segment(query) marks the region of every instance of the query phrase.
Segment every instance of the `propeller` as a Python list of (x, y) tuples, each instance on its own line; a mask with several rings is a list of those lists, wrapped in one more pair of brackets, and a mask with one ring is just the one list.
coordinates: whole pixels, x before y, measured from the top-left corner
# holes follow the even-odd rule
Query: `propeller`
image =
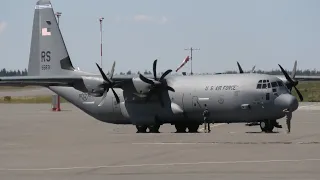
[[(104, 92), (102, 98), (102, 99), (98, 106), (102, 106), (109, 90), (110, 89), (111, 89), (116, 99), (117, 103), (120, 103), (120, 100), (118, 96), (114, 90), (113, 87), (118, 84), (116, 83), (107, 77), (99, 65), (96, 63), (97, 66), (103, 78), (104, 82), (97, 87), (102, 88), (103, 88)], [(114, 62), (112, 70), (111, 75), (110, 77), (112, 78), (113, 77), (115, 62)]]
[[(237, 64), (239, 71), (240, 74), (244, 73), (244, 72), (239, 62), (237, 62)], [(251, 73), (254, 73), (254, 70), (256, 66), (253, 66), (252, 71), (251, 69)]]
[(164, 107), (164, 104), (162, 96), (162, 91), (167, 90), (174, 92), (176, 91), (172, 88), (173, 87), (168, 86), (166, 81), (165, 78), (168, 74), (172, 72), (172, 70), (170, 69), (164, 72), (160, 78), (157, 77), (156, 67), (157, 65), (157, 58), (153, 63), (153, 72), (154, 80), (145, 77), (141, 74), (140, 73), (139, 78), (144, 82), (151, 85), (150, 91), (148, 93), (146, 97), (146, 101), (148, 101), (151, 97), (153, 95), (157, 95), (162, 107)]
[(294, 66), (291, 76), (291, 78), (287, 73), (282, 67), (280, 64), (278, 64), (282, 72), (286, 78), (288, 82), (289, 83), (286, 83), (288, 88), (290, 91), (291, 92), (292, 90), (292, 86), (295, 89), (301, 101), (303, 101), (303, 97), (299, 90), (298, 90), (296, 86), (298, 85), (298, 81), (296, 80), (294, 80), (295, 74), (296, 76), (296, 70), (297, 62), (296, 60)]
[(239, 71), (239, 73), (242, 73), (240, 74), (244, 73), (244, 72), (242, 68), (239, 63), (238, 61), (237, 63)]

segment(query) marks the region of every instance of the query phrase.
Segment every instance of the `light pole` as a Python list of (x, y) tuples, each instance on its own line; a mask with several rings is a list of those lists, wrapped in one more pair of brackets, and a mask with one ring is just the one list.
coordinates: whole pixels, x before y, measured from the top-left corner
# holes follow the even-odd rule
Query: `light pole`
[(100, 60), (101, 67), (103, 70), (102, 57), (102, 21), (105, 19), (102, 17), (99, 18), (100, 26), (100, 57), (101, 55)]
[[(60, 97), (61, 96), (57, 95), (57, 106), (55, 110), (58, 111), (62, 110), (60, 108)], [(58, 28), (59, 26), (59, 22), (60, 16), (63, 14), (60, 12), (56, 12), (55, 14), (57, 18)]]
[(190, 48), (184, 49), (186, 50), (190, 50), (190, 54), (191, 66), (191, 75), (193, 75), (192, 66), (193, 57), (192, 57), (194, 49), (195, 50), (201, 50), (199, 49), (200, 48), (196, 49), (192, 47)]

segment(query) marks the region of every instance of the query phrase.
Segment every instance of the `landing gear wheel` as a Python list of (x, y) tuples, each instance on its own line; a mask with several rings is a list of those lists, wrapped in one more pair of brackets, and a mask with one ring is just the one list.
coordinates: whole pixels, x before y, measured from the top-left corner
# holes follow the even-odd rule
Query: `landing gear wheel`
[(198, 131), (198, 129), (200, 125), (198, 124), (189, 124), (188, 127), (188, 132), (191, 133), (197, 133)]
[(159, 131), (160, 125), (150, 125), (149, 127), (148, 125), (149, 132), (152, 133), (159, 133)]
[(136, 125), (137, 131), (136, 133), (146, 133), (147, 127), (148, 126), (142, 125)]
[(187, 127), (185, 125), (181, 124), (175, 124), (176, 132), (177, 133), (186, 133), (186, 129)]
[(274, 128), (274, 122), (273, 124), (270, 120), (266, 120), (261, 122), (260, 123), (260, 127), (262, 131), (268, 133), (268, 132), (272, 132)]

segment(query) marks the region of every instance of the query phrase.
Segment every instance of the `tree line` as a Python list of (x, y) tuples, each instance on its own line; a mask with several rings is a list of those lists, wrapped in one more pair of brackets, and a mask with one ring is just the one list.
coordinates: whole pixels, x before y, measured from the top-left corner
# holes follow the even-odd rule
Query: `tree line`
[[(28, 74), (27, 69), (21, 70), (6, 70), (4, 67), (0, 72), (0, 77), (9, 76), (25, 76)], [(314, 70), (297, 70), (296, 73), (296, 75), (298, 75), (313, 76), (320, 75), (320, 71)], [(256, 70), (255, 73), (269, 74), (272, 75), (282, 75), (282, 74), (281, 70), (274, 70), (268, 71)], [(142, 73), (139, 71), (137, 72), (133, 72), (130, 70), (126, 72), (121, 72), (118, 74), (122, 75), (127, 75), (138, 74)], [(223, 72), (223, 74), (233, 74), (240, 73), (237, 71), (225, 71), (227, 72)], [(147, 75), (153, 73), (149, 70), (145, 70), (143, 73), (143, 74)], [(202, 74), (215, 74), (213, 73), (199, 73)], [(287, 71), (288, 74), (291, 74), (291, 71)], [(248, 73), (249, 73), (249, 71), (245, 72)], [(163, 72), (159, 73), (162, 74)], [(117, 74), (119, 73), (115, 73)], [(181, 74), (180, 72), (179, 74)]]
[(21, 70), (6, 70), (4, 67), (0, 72), (0, 77), (9, 76), (26, 76), (27, 74), (27, 69)]

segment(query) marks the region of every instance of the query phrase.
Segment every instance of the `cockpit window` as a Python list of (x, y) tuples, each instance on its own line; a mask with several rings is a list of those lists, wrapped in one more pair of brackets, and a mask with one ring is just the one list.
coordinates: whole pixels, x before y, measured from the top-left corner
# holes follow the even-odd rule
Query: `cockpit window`
[(259, 80), (257, 85), (257, 89), (264, 89), (271, 88), (271, 85), (269, 80)]
[(267, 87), (266, 83), (265, 85), (264, 83), (262, 86), (262, 89), (266, 89)]
[(257, 87), (257, 89), (261, 89), (261, 84), (258, 84)]
[(283, 82), (281, 81), (277, 81), (277, 82), (280, 87), (284, 86)]

